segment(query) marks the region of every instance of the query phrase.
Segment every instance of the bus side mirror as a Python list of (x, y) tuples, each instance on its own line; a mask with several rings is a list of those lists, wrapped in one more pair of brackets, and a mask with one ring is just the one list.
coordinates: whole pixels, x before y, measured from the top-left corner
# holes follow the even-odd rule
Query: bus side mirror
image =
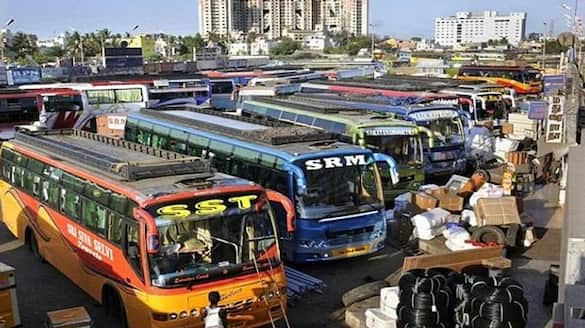
[(160, 241), (159, 236), (158, 229), (156, 225), (153, 220), (149, 220), (148, 218), (150, 215), (145, 211), (139, 208), (134, 208), (133, 213), (135, 218), (142, 218), (142, 220), (146, 225), (146, 250), (148, 254), (157, 254), (160, 250)]
[(393, 185), (395, 185), (400, 181), (398, 170), (398, 166), (393, 158), (387, 155), (380, 153), (374, 153), (373, 156), (376, 162), (379, 163), (379, 167), (388, 172), (380, 172), (380, 176), (389, 176)]
[(291, 200), (282, 194), (278, 192), (271, 190), (267, 190), (266, 193), (267, 197), (270, 202), (275, 202), (281, 204), (286, 212), (286, 219), (287, 233), (291, 233), (295, 231), (295, 208)]

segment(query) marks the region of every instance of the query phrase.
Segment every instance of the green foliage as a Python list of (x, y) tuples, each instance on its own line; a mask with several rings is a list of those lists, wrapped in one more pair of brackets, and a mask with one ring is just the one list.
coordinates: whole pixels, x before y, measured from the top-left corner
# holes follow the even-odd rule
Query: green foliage
[(270, 50), (272, 56), (286, 56), (291, 55), (297, 50), (301, 49), (301, 45), (297, 42), (289, 38), (282, 38), (279, 44)]
[(458, 68), (454, 67), (451, 67), (446, 69), (446, 74), (451, 77), (452, 77), (456, 76), (458, 72)]
[(353, 56), (357, 54), (361, 49), (365, 48), (370, 49), (371, 47), (371, 38), (366, 36), (353, 36), (345, 32), (340, 33), (332, 34), (331, 39), (334, 45), (333, 47), (325, 47), (325, 53), (330, 54), (348, 54)]
[(546, 54), (552, 54), (556, 55), (566, 51), (568, 50), (568, 47), (564, 47), (555, 39), (547, 39), (545, 42), (546, 49), (545, 50)]
[(33, 34), (28, 34), (21, 32), (16, 32), (6, 48), (9, 51), (15, 54), (15, 57), (24, 58), (28, 55), (28, 56), (32, 56), (38, 50), (36, 44), (37, 40), (37, 36)]

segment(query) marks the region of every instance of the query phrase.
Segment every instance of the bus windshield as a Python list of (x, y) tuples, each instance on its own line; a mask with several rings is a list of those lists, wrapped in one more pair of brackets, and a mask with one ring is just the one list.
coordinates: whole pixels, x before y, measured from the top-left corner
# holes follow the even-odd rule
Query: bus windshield
[(160, 252), (149, 255), (149, 263), (153, 285), (165, 288), (176, 287), (198, 283), (243, 273), (256, 272), (256, 265), (273, 261), (272, 265), (279, 261), (274, 223), (267, 200), (261, 195), (222, 195), (214, 198), (180, 201), (152, 208), (148, 211), (154, 215), (159, 234)]
[(370, 136), (366, 136), (366, 143), (369, 148), (388, 155), (390, 156), (401, 166), (416, 164), (422, 162), (422, 152), (420, 138), (418, 135), (404, 135), (382, 136)]
[(372, 155), (355, 155), (306, 160), (300, 161), (297, 165), (303, 167), (306, 180), (306, 190), (298, 195), (301, 206), (302, 217), (313, 219), (320, 219), (330, 216), (350, 215), (382, 208), (382, 202), (381, 179)]
[[(454, 118), (442, 118), (429, 121), (425, 126), (432, 132), (434, 140), (434, 146), (441, 147), (464, 142), (463, 126), (460, 117)], [(428, 137), (426, 134), (422, 134), (424, 148), (429, 146)]]
[(479, 107), (483, 110), (478, 111), (477, 115), (479, 120), (494, 119), (506, 119), (507, 105), (501, 96), (488, 95), (481, 98), (483, 103), (481, 107)]

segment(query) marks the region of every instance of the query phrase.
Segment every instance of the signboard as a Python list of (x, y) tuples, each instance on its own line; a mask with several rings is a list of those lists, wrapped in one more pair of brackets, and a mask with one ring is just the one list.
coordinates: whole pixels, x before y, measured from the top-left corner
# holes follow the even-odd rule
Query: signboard
[(544, 75), (543, 80), (543, 88), (544, 96), (550, 96), (559, 95), (559, 90), (563, 94), (566, 87), (566, 82), (565, 75)]
[(126, 116), (118, 115), (108, 115), (107, 119), (108, 119), (107, 125), (108, 129), (115, 130), (124, 130), (127, 117)]
[(105, 64), (106, 68), (118, 68), (143, 67), (143, 59), (142, 48), (136, 48), (123, 47), (119, 48), (104, 48), (105, 58)]
[(416, 121), (426, 121), (442, 119), (447, 118), (454, 118), (459, 116), (459, 113), (457, 111), (450, 109), (444, 110), (431, 110), (419, 111), (409, 114), (410, 117)]
[(390, 136), (403, 135), (401, 136), (410, 135), (415, 135), (417, 131), (416, 132), (416, 128), (406, 127), (381, 127), (377, 128), (372, 128), (364, 130), (367, 136)]
[(41, 69), (38, 67), (25, 67), (21, 68), (12, 68), (8, 70), (7, 78), (9, 85), (16, 85), (29, 84), (40, 83), (42, 79), (41, 78)]
[(548, 109), (546, 131), (546, 139), (545, 139), (547, 143), (563, 143), (564, 127), (564, 112), (565, 96), (548, 96)]
[(528, 118), (532, 120), (545, 120), (548, 112), (548, 108), (549, 106), (547, 102), (543, 101), (530, 101), (528, 104)]

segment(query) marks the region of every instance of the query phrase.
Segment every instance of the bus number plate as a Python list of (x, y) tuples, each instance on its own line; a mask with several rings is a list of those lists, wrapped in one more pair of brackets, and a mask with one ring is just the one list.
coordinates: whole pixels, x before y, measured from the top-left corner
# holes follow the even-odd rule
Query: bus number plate
[(367, 245), (361, 245), (363, 246), (353, 247), (347, 248), (334, 251), (333, 254), (334, 257), (349, 256), (355, 256), (363, 254), (368, 252), (369, 250), (369, 246)]

